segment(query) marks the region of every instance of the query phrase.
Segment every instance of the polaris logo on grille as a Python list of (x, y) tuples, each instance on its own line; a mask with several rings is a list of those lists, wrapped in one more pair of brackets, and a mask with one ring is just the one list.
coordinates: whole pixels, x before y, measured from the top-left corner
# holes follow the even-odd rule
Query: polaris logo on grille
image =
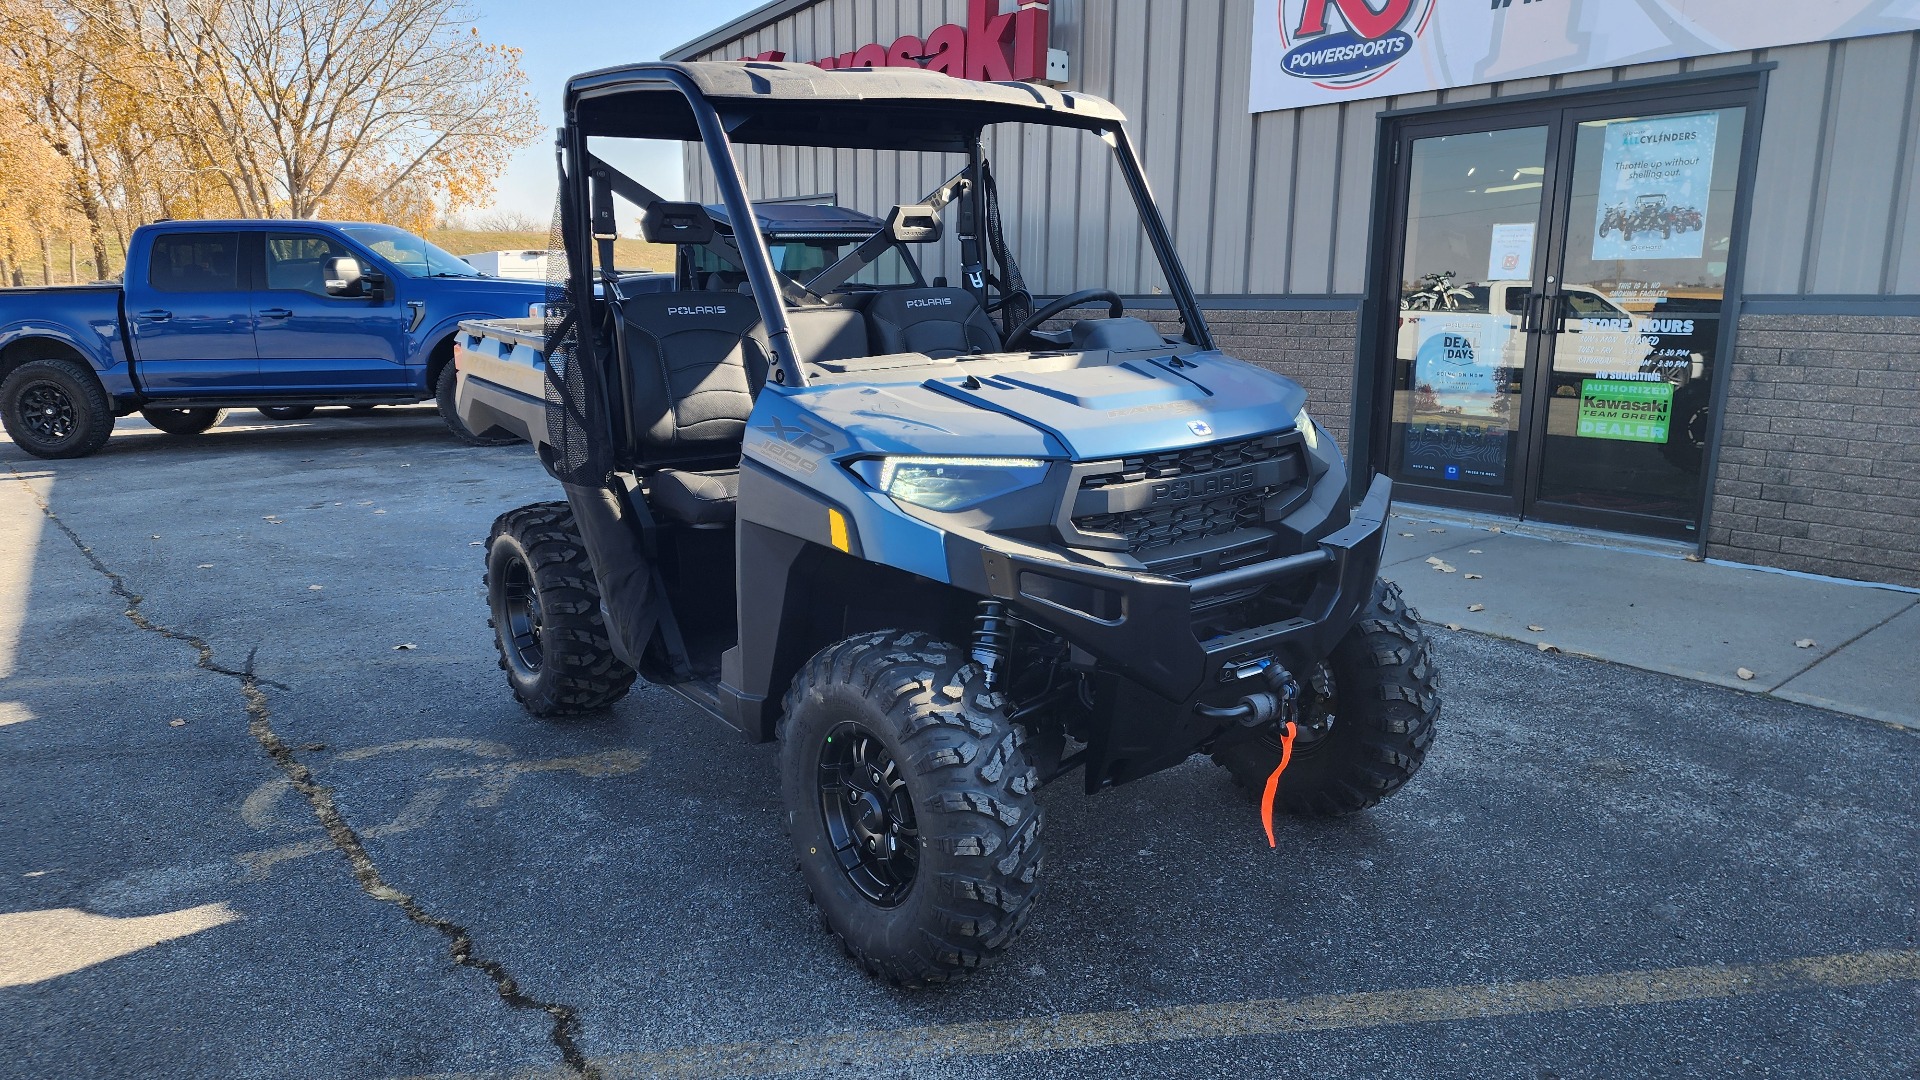
[(921, 308), (939, 306), (952, 306), (954, 302), (951, 297), (907, 300), (905, 306), (909, 308)]
[(1253, 488), (1256, 482), (1256, 469), (1251, 466), (1229, 471), (1221, 471), (1188, 478), (1177, 479), (1155, 484), (1152, 490), (1152, 503), (1176, 502), (1236, 493)]
[(674, 316), (711, 315), (723, 315), (728, 313), (728, 307), (719, 305), (711, 306), (681, 306), (668, 308), (666, 314)]
[(1213, 430), (1209, 424), (1204, 421), (1198, 420), (1188, 421), (1188, 426), (1190, 430), (1195, 436), (1202, 437), (1207, 437), (1213, 435)]

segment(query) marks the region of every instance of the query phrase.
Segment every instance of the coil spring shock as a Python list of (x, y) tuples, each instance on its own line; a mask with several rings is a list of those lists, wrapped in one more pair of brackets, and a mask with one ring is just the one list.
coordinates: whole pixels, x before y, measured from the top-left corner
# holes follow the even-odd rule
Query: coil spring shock
[(972, 639), (971, 658), (982, 666), (984, 677), (984, 688), (990, 691), (996, 688), (1000, 680), (1000, 667), (1009, 654), (1012, 637), (1012, 627), (1007, 615), (1007, 607), (1004, 602), (996, 600), (981, 601), (975, 618)]

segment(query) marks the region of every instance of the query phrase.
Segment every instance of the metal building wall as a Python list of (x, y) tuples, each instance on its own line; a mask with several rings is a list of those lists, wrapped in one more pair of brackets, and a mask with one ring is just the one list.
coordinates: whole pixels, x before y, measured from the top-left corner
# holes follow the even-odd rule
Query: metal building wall
[[(1209, 295), (1353, 295), (1363, 289), (1378, 113), (1385, 110), (1481, 99), (1760, 62), (1777, 63), (1770, 87), (1746, 285), (1749, 295), (1920, 295), (1920, 33), (1731, 54), (1258, 115), (1247, 113), (1252, 0), (1053, 0), (1053, 45), (1070, 52), (1074, 88), (1111, 98), (1128, 113), (1153, 186), (1197, 289)], [(1105, 151), (1084, 138), (1061, 134), (993, 148), (1003, 196), (1018, 220), (1016, 249), (1031, 283), (1044, 292), (1102, 283), (1127, 293), (1150, 293), (1156, 279), (1132, 227), (1123, 188), (1090, 158)], [(699, 58), (728, 59), (775, 49), (808, 59), (966, 19), (966, 0), (823, 0)], [(872, 210), (916, 198), (945, 174), (933, 154), (901, 175), (875, 169), (868, 154), (750, 147), (741, 154), (750, 180), (762, 195), (837, 191), (845, 204)], [(689, 190), (713, 197), (702, 167), (690, 161)]]

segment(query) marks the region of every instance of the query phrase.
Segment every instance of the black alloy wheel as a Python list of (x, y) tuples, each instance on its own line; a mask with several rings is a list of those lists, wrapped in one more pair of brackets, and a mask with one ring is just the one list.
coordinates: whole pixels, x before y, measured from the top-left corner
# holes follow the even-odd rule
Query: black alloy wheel
[(78, 422), (78, 411), (73, 400), (62, 387), (51, 381), (42, 380), (28, 383), (19, 394), (19, 412), (22, 423), (35, 439), (54, 442), (70, 438)]
[(544, 620), (538, 593), (526, 561), (516, 555), (504, 560), (500, 570), (501, 607), (499, 612), (505, 623), (500, 628), (504, 656), (515, 674), (528, 679), (537, 679), (543, 667), (542, 635)]
[(627, 694), (637, 674), (614, 653), (601, 613), (601, 601), (594, 572), (568, 504), (561, 502), (526, 505), (497, 518), (487, 541), (485, 585), (499, 663), (514, 695), (532, 714), (542, 717), (578, 716), (603, 710)]
[(897, 906), (910, 891), (918, 872), (920, 839), (910, 794), (900, 765), (879, 738), (854, 721), (835, 726), (821, 746), (817, 791), (826, 832), (834, 857), (855, 889), (876, 905), (887, 909)]

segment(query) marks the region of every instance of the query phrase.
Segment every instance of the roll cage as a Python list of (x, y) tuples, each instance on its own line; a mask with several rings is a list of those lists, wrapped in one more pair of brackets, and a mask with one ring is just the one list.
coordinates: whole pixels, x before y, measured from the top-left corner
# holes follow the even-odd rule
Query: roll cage
[[(1003, 246), (994, 242), (991, 169), (981, 140), (984, 128), (1014, 122), (1093, 132), (1112, 149), (1192, 344), (1211, 349), (1212, 339), (1163, 220), (1151, 199), (1142, 168), (1117, 109), (1098, 97), (1020, 83), (978, 83), (924, 71), (866, 68), (829, 71), (808, 65), (761, 62), (654, 63), (599, 70), (569, 80), (558, 146), (562, 240), (567, 256), (567, 290), (573, 297), (593, 297), (596, 280), (614, 281), (615, 196), (636, 205), (646, 218), (696, 217), (688, 237), (744, 270), (764, 329), (776, 383), (801, 388), (809, 382), (790, 327), (786, 309), (818, 305), (901, 235), (898, 229), (939, 228), (950, 205), (961, 247), (963, 285), (989, 311), (998, 310), (1023, 292)], [(776, 269), (760, 229), (715, 229), (712, 215), (696, 204), (670, 202), (588, 152), (589, 137), (674, 140), (702, 144), (729, 221), (754, 222), (757, 216), (733, 151), (736, 144), (965, 153), (968, 165), (916, 205), (897, 207), (883, 228), (836, 263), (803, 282)], [(610, 355), (600, 318), (563, 318), (550, 337), (575, 329), (585, 359)], [(602, 364), (588, 363), (586, 377), (600, 383)]]

